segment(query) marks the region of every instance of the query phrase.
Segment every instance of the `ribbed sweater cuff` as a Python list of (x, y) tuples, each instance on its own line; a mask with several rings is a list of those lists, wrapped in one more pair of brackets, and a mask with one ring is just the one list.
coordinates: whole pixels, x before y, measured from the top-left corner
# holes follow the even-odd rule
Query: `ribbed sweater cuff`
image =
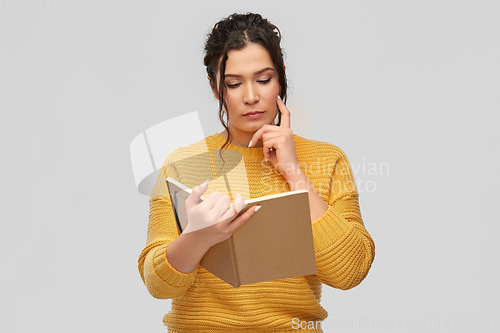
[(332, 207), (329, 207), (326, 213), (320, 218), (313, 222), (312, 226), (314, 241), (315, 251), (321, 251), (328, 247), (334, 243), (354, 227), (339, 213)]
[(156, 273), (165, 283), (175, 288), (181, 288), (191, 283), (197, 272), (197, 268), (192, 272), (188, 273), (184, 273), (180, 272), (170, 265), (167, 259), (166, 254), (166, 249), (170, 243), (157, 247), (153, 256), (153, 266)]

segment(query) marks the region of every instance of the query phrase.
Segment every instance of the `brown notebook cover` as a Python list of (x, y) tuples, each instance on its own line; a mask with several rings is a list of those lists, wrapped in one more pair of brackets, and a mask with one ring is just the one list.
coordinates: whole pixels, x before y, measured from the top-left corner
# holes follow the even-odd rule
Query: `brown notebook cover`
[[(299, 190), (247, 200), (241, 214), (253, 205), (260, 205), (262, 209), (235, 231), (229, 239), (211, 247), (200, 262), (201, 266), (224, 281), (236, 288), (242, 285), (308, 275), (316, 274), (316, 264), (307, 190)], [(185, 201), (192, 190), (169, 177), (167, 180), (170, 196), (175, 213), (179, 233), (187, 226), (187, 216), (185, 208)]]

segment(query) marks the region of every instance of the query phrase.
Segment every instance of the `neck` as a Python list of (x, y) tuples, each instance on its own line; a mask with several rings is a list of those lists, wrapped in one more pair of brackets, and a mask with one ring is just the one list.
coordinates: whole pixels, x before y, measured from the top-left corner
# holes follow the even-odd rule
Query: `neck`
[[(247, 148), (251, 139), (252, 139), (253, 133), (248, 133), (248, 135), (246, 135), (242, 134), (237, 136), (231, 135), (231, 138), (230, 143), (236, 146), (243, 147)], [(259, 141), (252, 147), (263, 147), (262, 142), (259, 138)], [(224, 130), (224, 131), (220, 133), (227, 141), (227, 130)]]

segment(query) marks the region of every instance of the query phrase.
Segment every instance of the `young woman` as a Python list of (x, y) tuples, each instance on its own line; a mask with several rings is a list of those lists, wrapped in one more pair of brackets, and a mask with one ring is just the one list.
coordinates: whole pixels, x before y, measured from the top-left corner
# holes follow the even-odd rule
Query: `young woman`
[[(293, 134), (290, 126), (291, 114), (285, 105), (287, 84), (278, 28), (257, 14), (233, 14), (215, 25), (206, 42), (204, 59), (211, 87), (219, 103), (219, 117), (225, 129), (222, 133), (207, 137), (201, 144), (209, 149), (234, 150), (243, 156), (248, 194), (251, 198), (293, 190), (304, 189), (308, 190), (317, 269), (316, 275), (252, 284), (233, 288), (198, 265), (208, 249), (231, 236), (234, 231), (258, 211), (258, 207), (252, 207), (239, 217), (235, 218), (242, 206), (243, 196), (224, 192), (223, 187), (208, 185), (198, 173), (196, 167), (183, 167), (171, 161), (180, 160), (199, 147), (199, 143), (179, 149), (168, 158), (161, 171), (150, 199), (150, 212), (147, 245), (139, 257), (139, 271), (150, 293), (157, 298), (172, 299), (172, 309), (163, 319), (170, 332), (212, 331), (239, 332), (295, 332), (299, 329), (311, 332), (322, 332), (319, 323), (327, 317), (327, 312), (320, 305), (322, 283), (341, 289), (353, 288), (366, 277), (374, 258), (374, 244), (362, 221), (358, 203), (358, 195), (349, 163), (344, 153), (332, 144), (309, 140)], [(167, 175), (186, 183), (197, 184), (187, 201), (190, 231), (178, 235), (175, 219), (165, 182)], [(206, 199), (199, 204), (200, 198), (204, 193)], [(231, 209), (231, 196), (235, 207)]]

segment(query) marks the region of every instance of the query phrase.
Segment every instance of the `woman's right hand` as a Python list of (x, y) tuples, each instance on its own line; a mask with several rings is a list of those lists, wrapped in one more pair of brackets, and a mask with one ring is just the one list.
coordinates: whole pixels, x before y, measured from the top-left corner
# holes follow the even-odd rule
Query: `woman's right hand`
[(232, 204), (229, 196), (216, 191), (211, 193), (200, 203), (201, 196), (206, 192), (209, 185), (205, 182), (194, 188), (186, 201), (188, 224), (182, 234), (194, 233), (200, 237), (200, 241), (210, 247), (227, 239), (232, 235), (234, 231), (256, 213), (256, 207), (250, 207), (247, 211), (237, 218), (236, 217), (243, 208), (244, 204), (244, 199), (240, 194), (236, 194)]
[(205, 198), (203, 202), (199, 202), (202, 195), (207, 189), (207, 184), (195, 187), (186, 201), (186, 206), (188, 218), (188, 225), (181, 235), (177, 238), (168, 246), (166, 251), (167, 259), (171, 266), (183, 273), (190, 273), (196, 268), (207, 251), (214, 245), (227, 239), (232, 235), (234, 231), (255, 214), (260, 206), (256, 206), (251, 207), (244, 213), (236, 218), (236, 217), (243, 207), (243, 198), (239, 195), (235, 195), (235, 200), (231, 207), (229, 196), (216, 192), (211, 193)]

